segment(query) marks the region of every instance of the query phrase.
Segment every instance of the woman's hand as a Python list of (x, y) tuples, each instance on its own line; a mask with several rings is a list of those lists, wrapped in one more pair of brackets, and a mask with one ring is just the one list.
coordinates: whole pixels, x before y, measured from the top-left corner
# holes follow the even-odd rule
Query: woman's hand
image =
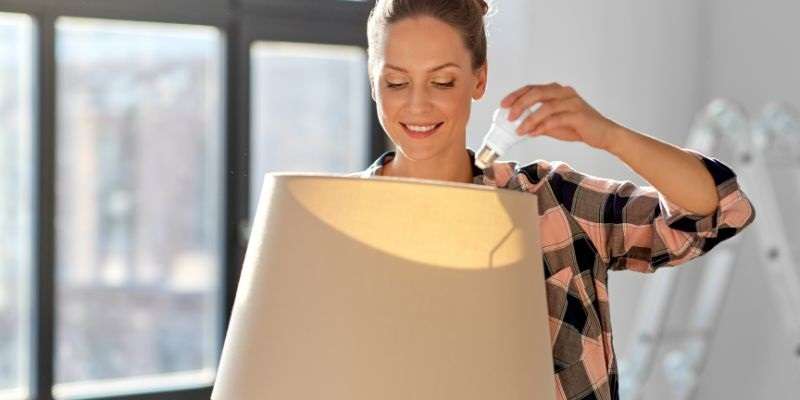
[(525, 110), (540, 102), (542, 103), (541, 107), (522, 122), (517, 130), (517, 134), (535, 136), (544, 135), (566, 141), (581, 141), (594, 148), (609, 151), (615, 140), (615, 136), (626, 129), (602, 115), (589, 105), (573, 88), (555, 83), (545, 85), (527, 85), (507, 95), (501, 102), (502, 107), (511, 108), (509, 115), (509, 120), (514, 121)]
[(641, 133), (626, 128), (604, 117), (585, 102), (572, 88), (553, 83), (548, 85), (527, 85), (508, 95), (501, 101), (501, 106), (510, 107), (509, 120), (515, 120), (526, 109), (541, 101), (542, 106), (519, 125), (518, 133), (534, 136), (545, 135), (567, 141), (581, 141), (595, 148), (604, 150), (616, 156), (673, 202), (697, 215), (710, 215), (718, 206), (719, 201), (714, 179), (701, 160), (679, 147)]

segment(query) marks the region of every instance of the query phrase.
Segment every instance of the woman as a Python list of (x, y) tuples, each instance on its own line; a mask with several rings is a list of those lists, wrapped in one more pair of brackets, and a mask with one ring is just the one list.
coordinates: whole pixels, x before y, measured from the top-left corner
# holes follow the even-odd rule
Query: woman
[(474, 152), (466, 147), (466, 128), (472, 101), (482, 98), (487, 84), (486, 42), (483, 18), (490, 7), (482, 0), (378, 0), (368, 20), (369, 79), (380, 122), (397, 149), (382, 154), (361, 176), (395, 176), (481, 184), (533, 193), (538, 196), (556, 390), (561, 399), (618, 398), (617, 370), (612, 341), (606, 271), (627, 269), (652, 273), (657, 267), (678, 265), (703, 254), (749, 225), (756, 216), (752, 205), (740, 189), (733, 171), (716, 159), (672, 145), (621, 126), (598, 113), (571, 88), (557, 84), (524, 86), (506, 96), (500, 105), (511, 108), (511, 120), (539, 101), (543, 107), (525, 119), (517, 133), (532, 136), (546, 135), (564, 141), (581, 141), (592, 147), (613, 154), (654, 186), (639, 187), (630, 182), (598, 178), (575, 170), (565, 163), (540, 160), (522, 167), (513, 162), (495, 163), (490, 175), (473, 166)]

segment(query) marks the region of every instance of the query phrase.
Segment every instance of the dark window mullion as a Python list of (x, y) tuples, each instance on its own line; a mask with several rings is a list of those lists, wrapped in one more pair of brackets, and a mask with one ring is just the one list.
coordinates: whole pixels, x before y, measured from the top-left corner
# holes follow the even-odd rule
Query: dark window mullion
[(125, 395), (98, 397), (95, 400), (202, 400), (206, 400), (210, 398), (212, 390), (210, 386), (205, 388), (187, 389), (177, 389), (173, 391), (147, 392), (137, 393), (133, 393)]
[(55, 316), (56, 312), (55, 291), (55, 221), (56, 109), (55, 91), (56, 83), (55, 58), (55, 18), (53, 14), (46, 13), (35, 16), (37, 29), (35, 37), (36, 73), (36, 111), (37, 130), (35, 158), (35, 227), (33, 283), (31, 293), (32, 316), (31, 321), (32, 343), (30, 381), (32, 398), (38, 400), (48, 400), (52, 398), (52, 387), (54, 380)]
[(260, 16), (243, 13), (242, 18), (245, 39), (250, 41), (248, 45), (255, 41), (263, 40), (345, 45), (367, 47), (366, 34), (355, 22), (335, 19), (327, 19), (305, 18), (294, 16)]
[(389, 145), (386, 138), (374, 107), (374, 103), (370, 96), (370, 107), (369, 114), (370, 122), (369, 126), (370, 130), (370, 154), (367, 165), (365, 165), (365, 168), (374, 160), (376, 159), (384, 152), (388, 149)]
[(242, 4), (242, 11), (244, 15), (259, 17), (296, 18), (308, 20), (335, 20), (349, 23), (356, 27), (364, 25), (374, 2), (370, 0), (366, 2), (339, 0), (239, 0)]
[(83, 17), (150, 21), (155, 22), (218, 25), (224, 24), (228, 8), (225, 0), (140, 0), (134, 1), (124, 0), (0, 0), (0, 10), (14, 12), (36, 14), (45, 11), (56, 16), (74, 16)]
[(22, 13), (38, 15), (44, 13), (60, 16), (128, 20), (133, 21), (189, 24), (218, 26), (224, 26), (228, 18), (229, 7), (215, 3), (199, 4), (199, 1), (185, 0), (178, 2), (169, 2), (165, 0), (152, 0), (145, 4), (139, 1), (114, 1), (104, 0), (100, 2), (37, 0), (0, 0), (0, 11)]
[(231, 4), (234, 8), (227, 28), (226, 57), (226, 128), (227, 126), (225, 157), (226, 172), (223, 176), (225, 191), (225, 251), (222, 276), (224, 289), (222, 294), (223, 312), (221, 338), (225, 337), (231, 314), (246, 247), (244, 222), (247, 220), (249, 207), (249, 122), (250, 115), (249, 106), (250, 65), (249, 45), (243, 33), (241, 16), (235, 4)]

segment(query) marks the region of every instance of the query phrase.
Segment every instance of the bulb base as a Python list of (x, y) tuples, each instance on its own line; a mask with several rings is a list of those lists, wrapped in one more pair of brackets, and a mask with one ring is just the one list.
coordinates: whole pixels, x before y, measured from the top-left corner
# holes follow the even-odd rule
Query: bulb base
[(499, 158), (500, 154), (490, 147), (484, 144), (481, 148), (476, 155), (475, 160), (475, 165), (484, 170), (488, 168)]

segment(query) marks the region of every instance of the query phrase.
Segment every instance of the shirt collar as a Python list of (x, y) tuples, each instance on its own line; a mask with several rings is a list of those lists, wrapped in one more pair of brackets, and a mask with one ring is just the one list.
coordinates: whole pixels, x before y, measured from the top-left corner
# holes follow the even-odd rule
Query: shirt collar
[[(375, 176), (379, 175), (379, 171), (383, 168), (383, 166), (394, 158), (396, 154), (394, 150), (388, 150), (382, 154), (364, 171), (363, 176)], [(478, 184), (486, 184), (486, 180), (484, 178), (483, 170), (475, 165), (475, 152), (467, 146), (466, 150), (469, 156), (472, 169), (473, 183)]]

